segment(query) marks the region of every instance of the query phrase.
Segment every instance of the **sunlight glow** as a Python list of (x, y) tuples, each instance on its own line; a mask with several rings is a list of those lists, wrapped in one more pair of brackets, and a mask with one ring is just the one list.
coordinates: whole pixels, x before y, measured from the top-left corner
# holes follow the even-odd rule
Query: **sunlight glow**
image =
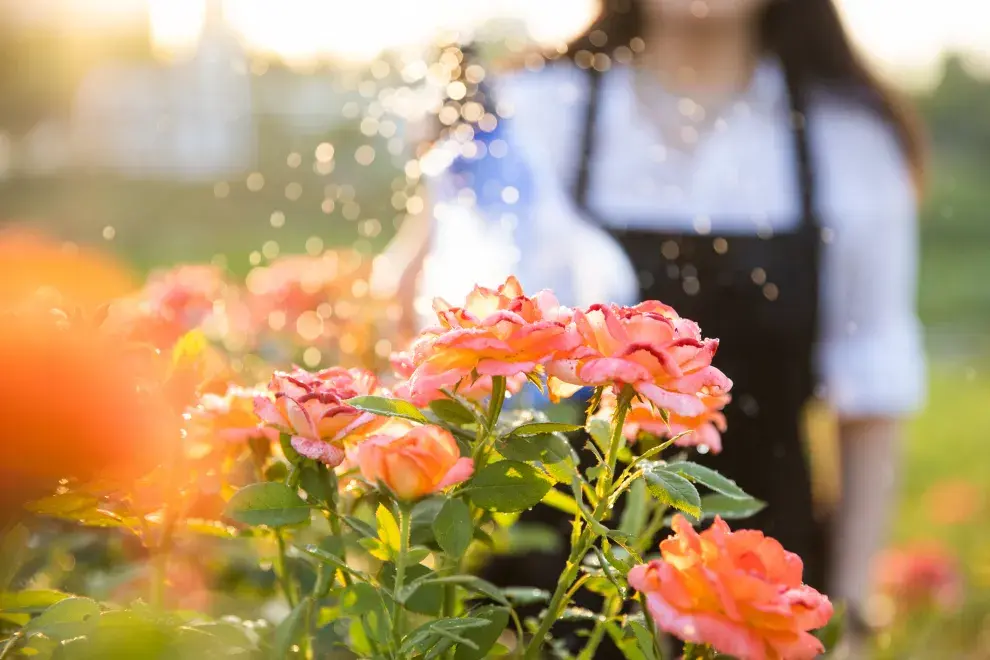
[(156, 52), (169, 57), (187, 54), (195, 50), (205, 25), (206, 17), (206, 0), (148, 0), (148, 7), (151, 41)]
[[(208, 1), (220, 3), (225, 21), (250, 52), (281, 58), (289, 64), (307, 65), (326, 60), (369, 61), (385, 49), (423, 45), (442, 30), (466, 31), (492, 17), (513, 17), (524, 22), (532, 38), (543, 44), (557, 44), (580, 32), (594, 16), (599, 0), (489, 0), (481, 3), (458, 0), (281, 0), (146, 0), (149, 10), (152, 40), (158, 50), (170, 54), (192, 49), (202, 34)], [(855, 39), (872, 60), (885, 71), (917, 77), (934, 72), (945, 48), (961, 48), (990, 64), (990, 4), (961, 0), (944, 0), (940, 4), (924, 0), (836, 0)], [(111, 5), (125, 0), (98, 0)]]

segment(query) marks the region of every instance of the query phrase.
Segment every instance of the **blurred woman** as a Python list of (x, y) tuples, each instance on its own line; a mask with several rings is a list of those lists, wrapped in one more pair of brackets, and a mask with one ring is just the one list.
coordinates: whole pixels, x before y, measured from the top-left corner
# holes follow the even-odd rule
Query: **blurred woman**
[[(472, 98), (500, 111), (497, 125), (449, 131), (436, 149), (462, 154), (430, 182), (434, 219), (407, 227), (383, 260), (404, 254), (393, 285), (411, 314), (418, 279), (418, 297), (460, 296), (476, 281), (489, 285), (515, 271), (527, 290), (552, 287), (567, 305), (659, 299), (700, 324), (706, 335), (722, 339), (715, 364), (735, 381), (722, 453), (703, 458), (769, 506), (745, 525), (761, 529), (804, 558), (806, 582), (849, 604), (853, 624), (867, 594), (868, 570), (891, 512), (901, 420), (922, 404), (924, 379), (921, 331), (915, 312), (917, 183), (922, 168), (920, 143), (903, 108), (874, 78), (855, 55), (831, 0), (608, 0), (598, 21), (557, 60), (516, 73), (489, 77)], [(802, 428), (804, 406), (815, 397), (827, 399), (840, 418), (841, 497), (831, 526), (816, 512)], [(518, 585), (540, 580), (520, 561), (512, 570)]]

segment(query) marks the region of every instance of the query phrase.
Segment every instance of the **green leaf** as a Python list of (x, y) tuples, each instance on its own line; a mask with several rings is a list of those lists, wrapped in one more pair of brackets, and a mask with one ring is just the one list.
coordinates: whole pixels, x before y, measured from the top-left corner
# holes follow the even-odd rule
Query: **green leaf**
[(13, 581), (28, 556), (28, 545), (30, 541), (30, 532), (22, 524), (18, 524), (6, 531), (0, 530), (0, 545), (0, 592), (6, 591)]
[(362, 579), (367, 579), (366, 575), (350, 566), (340, 557), (324, 549), (312, 544), (299, 549), (315, 559), (329, 565)]
[(300, 484), (309, 496), (318, 502), (324, 504), (331, 502), (335, 495), (336, 477), (332, 471), (328, 471), (324, 464), (308, 461), (302, 465)]
[(595, 621), (598, 617), (598, 613), (585, 608), (572, 606), (573, 607), (566, 607), (557, 620), (560, 621)]
[(430, 403), (429, 407), (432, 413), (442, 420), (455, 426), (460, 426), (477, 423), (474, 414), (458, 401), (451, 399), (440, 399)]
[(308, 522), (310, 518), (310, 508), (295, 492), (285, 484), (274, 482), (252, 484), (238, 491), (227, 504), (225, 515), (236, 521), (249, 526), (265, 525), (271, 527), (280, 527)]
[(431, 544), (435, 537), (433, 529), (433, 524), (441, 509), (447, 500), (442, 497), (433, 497), (418, 501), (411, 511), (410, 534), (410, 544)]
[(362, 616), (369, 612), (382, 610), (383, 605), (380, 592), (367, 582), (355, 582), (340, 593), (339, 604), (342, 612), (351, 616)]
[(649, 515), (649, 502), (646, 482), (642, 479), (635, 479), (626, 494), (625, 507), (620, 518), (619, 531), (633, 536), (638, 537), (646, 526)]
[(390, 510), (382, 504), (379, 505), (376, 511), (376, 518), (378, 525), (378, 537), (383, 545), (391, 549), (394, 553), (398, 553), (400, 548), (400, 532), (399, 527), (395, 518)]
[(680, 475), (662, 468), (656, 467), (644, 472), (649, 491), (653, 496), (666, 505), (671, 506), (697, 519), (701, 519), (701, 501), (700, 496), (693, 484)]
[(372, 525), (365, 521), (352, 516), (344, 516), (344, 520), (350, 528), (360, 536), (364, 538), (377, 538), (377, 531)]
[(586, 430), (598, 447), (603, 453), (607, 453), (610, 447), (611, 441), (611, 425), (607, 420), (599, 418), (593, 418), (587, 422)]
[(297, 642), (304, 630), (306, 621), (306, 613), (310, 604), (310, 597), (302, 598), (285, 620), (280, 623), (275, 630), (273, 648), (273, 658), (287, 658), (291, 647)]
[(377, 396), (359, 396), (346, 400), (346, 404), (363, 411), (389, 417), (398, 417), (425, 424), (429, 423), (428, 419), (411, 403), (398, 399), (393, 399)]
[(645, 626), (635, 621), (628, 621), (627, 625), (632, 631), (635, 637), (640, 651), (648, 660), (657, 660), (654, 641), (652, 636)]
[(499, 454), (508, 459), (522, 461), (538, 461), (545, 464), (555, 464), (566, 460), (573, 459), (573, 451), (565, 437), (557, 434), (548, 433), (528, 436), (521, 436), (511, 435), (501, 438), (495, 443), (495, 447)]
[(507, 587), (502, 589), (503, 595), (512, 603), (517, 606), (524, 606), (539, 603), (545, 603), (550, 601), (551, 597), (551, 593), (541, 589), (526, 587)]
[(455, 660), (479, 660), (486, 657), (508, 625), (510, 615), (509, 610), (503, 607), (485, 606), (469, 612), (472, 618), (485, 620), (487, 624), (462, 632), (461, 636), (473, 643), (478, 648), (474, 649), (465, 644), (458, 644), (455, 654)]
[(296, 464), (300, 462), (301, 458), (299, 454), (291, 444), (291, 436), (286, 433), (280, 433), (279, 439), (281, 448), (286, 459), (292, 464)]
[(249, 629), (239, 622), (221, 621), (207, 621), (190, 627), (210, 635), (222, 643), (222, 650), (230, 651), (234, 649), (241, 650), (254, 650), (258, 648), (259, 634), (253, 629)]
[(710, 468), (696, 463), (688, 462), (676, 462), (667, 465), (667, 470), (678, 473), (695, 483), (699, 483), (718, 493), (735, 500), (747, 500), (752, 498), (733, 481)]
[(516, 512), (528, 509), (540, 502), (552, 486), (552, 481), (545, 475), (526, 463), (509, 460), (489, 464), (476, 473), (464, 490), (476, 505), (485, 509), (506, 512)]
[(509, 435), (522, 437), (559, 432), (564, 433), (568, 433), (582, 430), (583, 426), (556, 422), (530, 422), (519, 426), (512, 430)]
[(54, 590), (24, 590), (26, 591), (0, 593), (0, 611), (8, 613), (38, 613), (72, 596), (63, 592)]
[(42, 634), (52, 639), (61, 640), (76, 637), (87, 634), (97, 623), (101, 614), (100, 606), (94, 601), (88, 598), (76, 597), (71, 597), (59, 601), (47, 609), (25, 626), (24, 631), (25, 635)]
[[(404, 597), (403, 606), (409, 611), (434, 617), (438, 616), (442, 608), (444, 593), (443, 586), (439, 584), (425, 583), (418, 586)], [(406, 567), (406, 579), (412, 582), (434, 575), (433, 571), (421, 564), (417, 564)], [(381, 574), (388, 587), (394, 586), (394, 565), (389, 564), (386, 571)]]
[(445, 501), (433, 522), (434, 537), (441, 548), (449, 557), (460, 558), (466, 551), (471, 542), (473, 534), (473, 525), (469, 506), (457, 497)]
[(486, 620), (469, 617), (457, 617), (455, 618), (445, 618), (432, 620), (418, 627), (406, 636), (398, 653), (399, 657), (412, 657), (417, 654), (423, 653), (444, 637), (449, 638), (464, 630), (488, 625)]
[(713, 518), (717, 515), (726, 520), (737, 520), (751, 517), (766, 507), (766, 503), (754, 498), (739, 500), (716, 494), (711, 494), (703, 497), (701, 503), (704, 519)]
[(415, 581), (412, 586), (417, 586), (443, 584), (456, 584), (470, 591), (482, 594), (503, 605), (509, 606), (509, 603), (500, 589), (489, 582), (478, 577), (469, 575), (453, 575), (455, 576), (432, 577), (428, 576)]

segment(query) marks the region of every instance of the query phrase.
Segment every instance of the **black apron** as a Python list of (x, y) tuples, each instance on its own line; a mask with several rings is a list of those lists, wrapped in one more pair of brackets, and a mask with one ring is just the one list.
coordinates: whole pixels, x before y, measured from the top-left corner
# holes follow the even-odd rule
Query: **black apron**
[[(639, 299), (659, 300), (672, 306), (680, 315), (698, 322), (705, 336), (721, 339), (713, 364), (733, 380), (732, 401), (725, 410), (728, 425), (720, 455), (694, 455), (691, 459), (714, 468), (769, 505), (762, 513), (730, 525), (764, 531), (805, 561), (805, 582), (820, 590), (824, 588), (827, 559), (826, 524), (815, 519), (810, 471), (803, 440), (802, 414), (816, 384), (813, 359), (817, 328), (821, 233), (816, 219), (812, 162), (807, 136), (802, 89), (787, 75), (795, 159), (802, 217), (794, 229), (765, 235), (732, 235), (677, 233), (615, 228), (599, 219), (586, 201), (593, 170), (598, 109), (602, 83), (602, 75), (589, 70), (590, 92), (585, 116), (580, 165), (575, 188), (576, 203), (586, 216), (611, 234), (622, 246), (639, 278)], [(484, 574), (500, 584), (538, 586), (552, 591), (563, 567), (567, 548), (556, 553), (497, 558)], [(565, 545), (571, 521), (542, 506), (522, 517), (558, 527)], [(622, 657), (606, 640), (596, 658)], [(566, 625), (553, 630), (562, 634)]]

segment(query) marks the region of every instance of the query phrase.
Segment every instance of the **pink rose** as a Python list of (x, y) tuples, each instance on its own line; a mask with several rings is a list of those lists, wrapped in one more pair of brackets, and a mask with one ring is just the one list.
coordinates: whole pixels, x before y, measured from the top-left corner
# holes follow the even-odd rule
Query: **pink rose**
[(334, 468), (344, 460), (344, 441), (359, 441), (385, 423), (386, 418), (359, 410), (345, 403), (350, 398), (378, 393), (378, 381), (372, 373), (359, 369), (348, 369), (337, 367), (313, 373), (297, 368), (292, 373), (275, 372), (268, 387), (270, 396), (255, 397), (255, 411), (264, 422), (284, 433), (290, 434), (292, 447), (302, 455), (320, 461)]
[(550, 292), (544, 291), (533, 297), (525, 296), (517, 280), (511, 277), (496, 290), (476, 287), (468, 297), (464, 307), (452, 307), (439, 299), (433, 304), (440, 324), (421, 333), (412, 346), (409, 359), (412, 369), (408, 384), (408, 396), (415, 401), (429, 401), (442, 389), (453, 389), (473, 376), (514, 376), (533, 372), (550, 360), (565, 354), (577, 345), (578, 338), (569, 324), (571, 310), (561, 307)]
[(573, 322), (582, 343), (563, 359), (556, 359), (547, 365), (550, 392), (554, 397), (565, 396), (579, 387), (628, 384), (657, 407), (684, 417), (696, 417), (706, 413), (706, 405), (698, 395), (705, 390), (715, 397), (729, 391), (733, 383), (711, 363), (718, 346), (717, 339), (703, 339), (696, 323), (678, 316), (672, 308), (656, 301), (648, 301), (634, 307), (622, 307), (614, 305), (595, 305), (584, 311), (575, 311)]

